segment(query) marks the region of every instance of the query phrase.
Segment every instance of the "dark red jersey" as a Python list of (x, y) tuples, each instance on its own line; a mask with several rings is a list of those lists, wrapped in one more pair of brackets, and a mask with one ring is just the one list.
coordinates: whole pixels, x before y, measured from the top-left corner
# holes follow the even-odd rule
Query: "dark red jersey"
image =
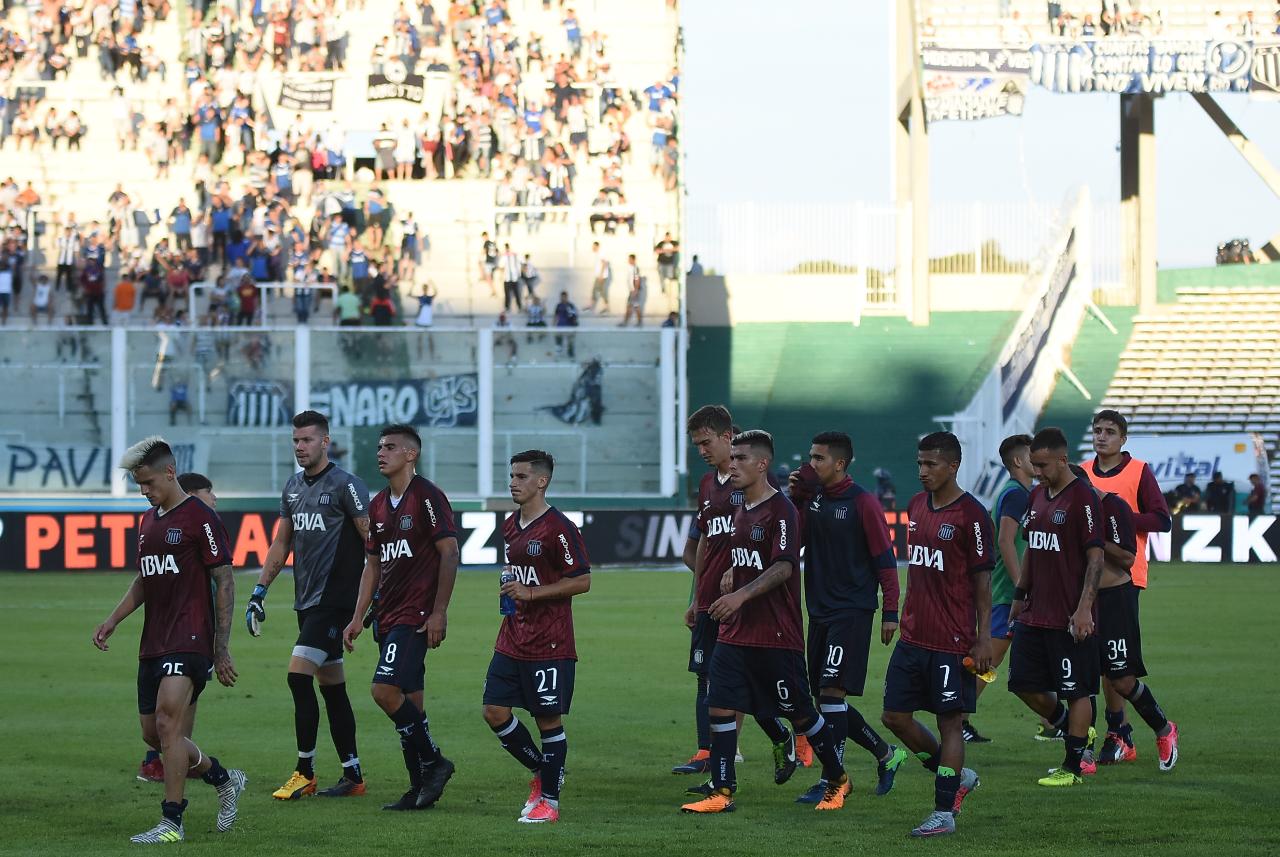
[[(549, 507), (543, 514), (525, 527), (520, 527), (520, 510), (512, 513), (503, 523), (504, 560), (519, 582), (529, 586), (543, 586), (591, 572), (584, 541), (577, 527), (555, 507)], [(497, 652), (518, 660), (577, 659), (570, 598), (517, 602), (517, 613), (503, 618), (495, 646)]]
[(1030, 626), (1066, 630), (1071, 616), (1079, 604), (1084, 582), (1088, 549), (1103, 546), (1103, 518), (1101, 506), (1092, 488), (1082, 480), (1074, 479), (1057, 496), (1051, 497), (1045, 484), (1036, 485), (1032, 490), (1023, 524), (1028, 546), (1023, 558), (1023, 587), (1028, 591), (1028, 605), (1018, 619)]
[(933, 508), (930, 492), (919, 492), (909, 503), (907, 592), (901, 619), (901, 638), (910, 644), (938, 652), (966, 653), (976, 641), (977, 615), (971, 575), (994, 568), (995, 543), (990, 515), (980, 502), (967, 492), (945, 507)]
[(433, 610), (438, 586), (440, 559), (437, 545), (440, 540), (456, 536), (452, 509), (447, 496), (433, 483), (419, 475), (415, 475), (398, 501), (393, 504), (389, 488), (379, 492), (369, 504), (370, 527), (365, 551), (379, 558), (381, 572), (375, 605), (379, 628), (386, 629), (402, 624), (421, 626)]
[(1101, 507), (1104, 519), (1103, 537), (1123, 550), (1137, 554), (1137, 537), (1134, 521), (1134, 515), (1127, 502), (1117, 494), (1105, 493), (1101, 500)]
[(225, 529), (216, 514), (197, 498), (189, 497), (162, 516), (154, 507), (142, 515), (138, 537), (138, 564), (144, 596), (145, 616), (138, 657), (145, 659), (173, 653), (196, 653), (212, 659), (214, 627), (210, 569), (232, 564)]
[(722, 478), (718, 471), (712, 470), (702, 477), (699, 489), (695, 525), (700, 536), (705, 538), (703, 573), (699, 579), (695, 595), (696, 611), (701, 613), (707, 611), (712, 603), (720, 596), (720, 579), (730, 566), (730, 535), (734, 514), (743, 505), (743, 492), (733, 487), (728, 477)]
[(780, 492), (776, 492), (750, 509), (744, 502), (734, 514), (730, 536), (730, 559), (733, 572), (733, 590), (737, 591), (751, 583), (778, 561), (791, 564), (791, 574), (784, 583), (746, 602), (740, 610), (719, 626), (718, 640), (740, 646), (788, 649), (803, 652), (804, 644), (801, 610), (800, 537), (797, 513), (789, 499)]

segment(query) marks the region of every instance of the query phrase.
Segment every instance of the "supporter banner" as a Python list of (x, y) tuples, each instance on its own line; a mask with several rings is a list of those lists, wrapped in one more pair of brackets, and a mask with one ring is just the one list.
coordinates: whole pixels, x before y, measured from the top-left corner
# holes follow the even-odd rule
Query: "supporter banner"
[[(56, 571), (131, 570), (135, 567), (138, 512), (4, 512), (0, 514), (0, 570)], [(566, 513), (581, 528), (593, 565), (679, 565), (693, 515), (692, 511), (602, 511)], [(1176, 517), (1172, 534), (1152, 534), (1151, 549), (1154, 560), (1205, 563), (1275, 561), (1280, 550), (1280, 526), (1275, 515), (1245, 516), (1184, 515)], [(231, 563), (237, 568), (261, 568), (279, 521), (275, 513), (225, 511), (220, 515), (227, 529), (231, 546)], [(456, 520), (463, 567), (492, 567), (500, 564), (502, 553), (501, 526), (506, 512), (460, 512)], [(905, 556), (907, 524), (906, 512), (886, 512), (898, 556)]]
[[(110, 492), (112, 479), (118, 474), (109, 447), (102, 446), (0, 441), (0, 492)], [(178, 444), (173, 446), (179, 472), (195, 469), (196, 446), (192, 444)]]
[[(332, 427), (376, 427), (396, 422), (436, 428), (469, 427), (475, 425), (478, 409), (478, 375), (471, 373), (416, 379), (322, 381), (312, 384), (311, 406), (329, 416)], [(275, 427), (287, 425), (292, 417), (292, 386), (284, 382), (242, 380), (233, 382), (229, 388), (227, 424), (239, 427)]]
[(425, 94), (425, 83), (423, 75), (413, 74), (399, 61), (389, 61), (383, 65), (384, 74), (369, 74), (366, 95), (366, 101), (375, 101), (399, 99), (422, 104)]
[(944, 47), (930, 44), (920, 48), (928, 118), (967, 120), (1021, 113), (1023, 97), (1030, 86), (1061, 93), (1101, 92), (1134, 94), (1242, 92), (1280, 94), (1280, 43), (1233, 38), (1218, 40), (1119, 37), (1115, 38), (1055, 39), (1019, 47)]
[(335, 86), (335, 79), (315, 80), (307, 80), (285, 76), (282, 81), (278, 104), (285, 109), (303, 111), (325, 111), (333, 109)]

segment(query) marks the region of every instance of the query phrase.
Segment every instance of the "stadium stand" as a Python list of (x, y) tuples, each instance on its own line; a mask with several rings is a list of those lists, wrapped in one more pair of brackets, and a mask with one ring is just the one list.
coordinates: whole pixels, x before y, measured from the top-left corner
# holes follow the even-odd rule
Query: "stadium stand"
[(1156, 3), (1133, 0), (1100, 4), (1091, 0), (966, 0), (918, 0), (916, 9), (924, 40), (1020, 43), (1052, 36), (1099, 37), (1133, 35), (1175, 37), (1193, 33), (1198, 36), (1207, 31), (1218, 37), (1259, 35), (1273, 32), (1276, 25), (1276, 5), (1258, 0), (1222, 0), (1210, 3), (1193, 0), (1162, 0)]

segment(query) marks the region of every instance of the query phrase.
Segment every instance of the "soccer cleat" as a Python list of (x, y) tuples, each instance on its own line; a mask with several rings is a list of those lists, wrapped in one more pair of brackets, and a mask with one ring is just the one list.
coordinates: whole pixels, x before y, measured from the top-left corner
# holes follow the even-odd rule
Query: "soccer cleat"
[(418, 793), (416, 804), (417, 809), (423, 809), (434, 805), (442, 795), (446, 784), (456, 770), (453, 762), (441, 756), (438, 762), (422, 766), (422, 785)]
[(962, 724), (962, 732), (964, 743), (978, 744), (991, 743), (991, 739), (981, 735), (972, 725), (969, 721), (965, 720)]
[(953, 813), (942, 812), (935, 810), (918, 826), (911, 831), (910, 835), (914, 837), (928, 837), (951, 834), (955, 833), (956, 827)]
[(735, 750), (735, 763), (742, 764), (745, 760), (740, 747)]
[(1120, 755), (1117, 762), (1132, 762), (1137, 760), (1138, 754), (1131, 734), (1119, 736), (1121, 749)]
[(157, 826), (145, 832), (132, 836), (129, 841), (136, 844), (160, 844), (185, 841), (184, 827), (164, 817)]
[(530, 782), (530, 789), (529, 794), (520, 814), (522, 817), (526, 816), (543, 800), (542, 795), (541, 777), (539, 773), (535, 773)]
[(806, 736), (802, 734), (796, 736), (795, 745), (795, 753), (798, 764), (804, 767), (811, 767), (813, 763), (813, 750)]
[(710, 754), (709, 750), (700, 749), (688, 761), (672, 768), (672, 774), (706, 774), (710, 772)]
[(691, 786), (686, 789), (685, 795), (699, 797), (706, 797), (713, 793), (715, 789), (711, 780), (708, 780), (700, 784)]
[(785, 784), (795, 772), (797, 765), (797, 742), (795, 732), (788, 731), (787, 738), (773, 745), (773, 756), (775, 768), (774, 776), (776, 785)]
[(906, 750), (895, 745), (890, 745), (891, 754), (889, 760), (877, 762), (877, 774), (878, 780), (875, 792), (877, 796), (887, 795), (892, 789), (897, 772), (909, 756)]
[(980, 780), (976, 772), (972, 769), (966, 767), (961, 769), (961, 780), (956, 793), (952, 811), (953, 816), (959, 814), (961, 810), (962, 804), (968, 794), (977, 789), (980, 785)]
[(1103, 765), (1115, 764), (1122, 761), (1123, 749), (1123, 740), (1119, 734), (1109, 731), (1106, 735), (1101, 749), (1096, 759), (1097, 763)]
[(1071, 772), (1062, 768), (1058, 768), (1051, 771), (1048, 776), (1039, 779), (1037, 784), (1047, 787), (1068, 787), (1084, 784), (1083, 776)]
[(827, 785), (826, 781), (821, 779), (806, 791), (796, 798), (795, 802), (803, 804), (817, 804), (822, 801), (825, 794)]
[(334, 786), (315, 792), (318, 797), (344, 797), (361, 796), (366, 793), (366, 784), (362, 781), (358, 783), (343, 775)]
[(232, 769), (228, 772), (228, 780), (216, 788), (220, 803), (216, 821), (217, 831), (224, 832), (230, 830), (236, 820), (239, 796), (244, 792), (248, 780), (244, 772), (238, 769)]
[(726, 788), (714, 789), (707, 797), (700, 800), (685, 804), (681, 806), (681, 811), (687, 813), (708, 814), (732, 812), (736, 810), (732, 792)]
[(158, 758), (149, 762), (144, 762), (140, 764), (136, 780), (150, 782), (164, 782), (164, 769), (162, 760)]
[(412, 788), (406, 792), (396, 801), (382, 806), (382, 810), (393, 811), (413, 811), (418, 808), (416, 804), (417, 800), (418, 790)]
[(1033, 737), (1038, 741), (1051, 741), (1064, 740), (1065, 734), (1063, 731), (1041, 723), (1038, 727), (1037, 731)]
[(558, 821), (559, 817), (558, 807), (552, 805), (551, 801), (542, 798), (531, 811), (526, 814), (522, 814), (517, 820), (521, 823), (535, 824), (540, 823), (554, 823)]
[(815, 807), (815, 811), (831, 811), (843, 808), (845, 797), (851, 793), (852, 787), (847, 774), (842, 774), (840, 779), (834, 783), (828, 783), (825, 787), (822, 799)]
[(1159, 769), (1166, 772), (1172, 770), (1178, 761), (1178, 731), (1177, 724), (1172, 721), (1168, 721), (1169, 732), (1164, 737), (1156, 736)]
[(273, 793), (273, 798), (280, 800), (296, 800), (306, 795), (315, 795), (317, 780), (313, 777), (309, 778), (301, 775), (298, 771), (294, 771), (288, 781)]

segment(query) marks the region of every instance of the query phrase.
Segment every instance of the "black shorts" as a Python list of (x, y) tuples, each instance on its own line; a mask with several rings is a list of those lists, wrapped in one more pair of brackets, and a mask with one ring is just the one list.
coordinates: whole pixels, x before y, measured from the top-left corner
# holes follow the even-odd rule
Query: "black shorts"
[(848, 695), (861, 696), (864, 690), (875, 611), (856, 610), (826, 622), (810, 619), (807, 643), (808, 669), (812, 695), (819, 696), (822, 688), (842, 688)]
[(372, 678), (372, 683), (394, 685), (407, 694), (423, 690), (425, 673), (425, 658), (428, 646), (425, 634), (417, 633), (417, 626), (401, 624), (392, 627), (383, 634), (374, 635), (379, 647), (379, 661)]
[(160, 681), (169, 677), (186, 677), (192, 682), (191, 705), (195, 705), (202, 691), (212, 676), (212, 661), (200, 653), (173, 653), (139, 661), (138, 680), (138, 710), (141, 715), (155, 714)]
[(1142, 656), (1139, 616), (1139, 590), (1131, 581), (1118, 586), (1100, 589), (1097, 596), (1098, 612), (1097, 635), (1100, 648), (1102, 675), (1114, 679), (1128, 676), (1141, 677), (1147, 675)]
[(709, 707), (735, 711), (767, 717), (782, 717), (792, 720), (816, 715), (807, 680), (803, 655), (793, 650), (742, 646), (721, 642), (716, 645), (710, 666), (707, 702)]
[(691, 631), (691, 643), (688, 670), (700, 676), (706, 676), (709, 671), (711, 660), (715, 650), (719, 627), (719, 623), (706, 612), (696, 613), (695, 623)]
[(314, 607), (297, 612), (299, 634), (293, 650), (293, 656), (310, 661), (318, 667), (343, 663), (342, 634), (351, 617), (351, 611), (338, 608)]
[(1033, 692), (1055, 693), (1060, 699), (1069, 700), (1082, 698), (1097, 694), (1099, 686), (1099, 655), (1096, 635), (1077, 643), (1067, 630), (1034, 627), (1018, 621), (1014, 627), (1014, 634), (1009, 665), (1009, 690), (1015, 692)]
[(976, 676), (962, 665), (963, 654), (934, 651), (899, 640), (889, 661), (885, 681), (884, 710), (898, 712), (927, 711), (936, 714), (945, 714), (958, 711), (972, 714), (976, 709)]
[(490, 663), (483, 691), (483, 704), (524, 709), (534, 716), (550, 716), (569, 713), (574, 689), (576, 661), (569, 659), (530, 661), (518, 660), (495, 651)]

